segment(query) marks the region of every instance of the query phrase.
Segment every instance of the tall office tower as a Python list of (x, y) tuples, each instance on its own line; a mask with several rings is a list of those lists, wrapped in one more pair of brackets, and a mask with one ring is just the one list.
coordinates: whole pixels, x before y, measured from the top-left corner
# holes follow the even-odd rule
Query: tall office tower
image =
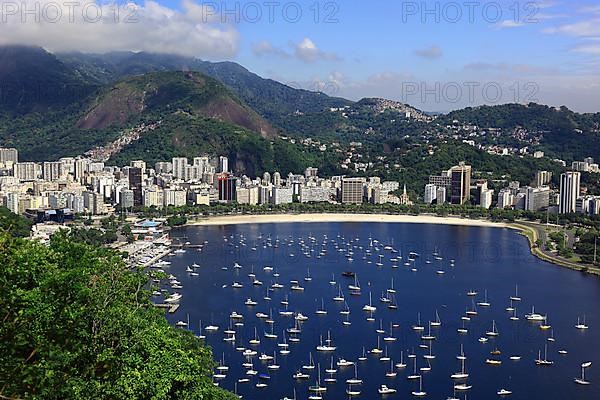
[(341, 184), (341, 203), (361, 204), (363, 201), (364, 190), (363, 189), (365, 182), (365, 178), (343, 178)]
[(218, 174), (218, 185), (219, 201), (228, 202), (232, 202), (236, 200), (236, 185), (237, 181), (235, 177), (230, 174)]
[(427, 204), (431, 204), (433, 201), (437, 199), (437, 186), (433, 184), (426, 184), (425, 187), (424, 202)]
[(451, 204), (466, 204), (470, 199), (471, 166), (467, 165), (462, 161), (458, 166), (455, 166), (450, 169), (451, 183)]
[(130, 167), (129, 170), (129, 189), (133, 191), (133, 206), (139, 206), (143, 205), (142, 188), (142, 179), (143, 181), (142, 169), (137, 167)]
[(224, 173), (229, 173), (228, 158), (224, 156), (220, 156), (219, 159), (219, 172)]
[(186, 179), (186, 168), (188, 164), (188, 162), (187, 158), (183, 157), (179, 157), (177, 158), (173, 158), (172, 161), (172, 167), (173, 177), (178, 178), (184, 180)]
[(0, 162), (4, 163), (5, 162), (10, 162), (17, 163), (18, 161), (18, 153), (17, 149), (13, 148), (0, 148)]
[(581, 172), (567, 172), (560, 175), (560, 189), (559, 212), (561, 214), (574, 213), (576, 210), (576, 201), (580, 194), (580, 184)]

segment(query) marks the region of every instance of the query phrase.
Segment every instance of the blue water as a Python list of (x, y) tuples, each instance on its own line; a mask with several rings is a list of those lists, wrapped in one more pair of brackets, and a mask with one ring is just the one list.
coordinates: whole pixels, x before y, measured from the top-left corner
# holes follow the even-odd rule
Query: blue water
[[(455, 394), (457, 398), (482, 399), (498, 398), (496, 392), (502, 388), (513, 391), (511, 399), (600, 399), (600, 341), (596, 333), (600, 326), (600, 286), (597, 278), (542, 262), (530, 254), (526, 239), (509, 229), (384, 223), (310, 223), (305, 224), (268, 224), (179, 228), (171, 233), (173, 237), (181, 237), (193, 244), (206, 243), (202, 250), (188, 248), (187, 253), (166, 257), (172, 264), (166, 271), (176, 276), (183, 286), (179, 311), (166, 317), (173, 323), (189, 318), (191, 331), (199, 335), (199, 326), (218, 325), (219, 332), (203, 332), (217, 360), (224, 358), (229, 370), (225, 379), (217, 380), (220, 386), (234, 391), (239, 378), (246, 378), (245, 357), (235, 348), (241, 346), (271, 355), (279, 349), (283, 330), (294, 326), (294, 318), (280, 316), (281, 302), (288, 295), (289, 309), (309, 317), (301, 326), (300, 342), (290, 344), (288, 356), (276, 355), (280, 370), (267, 370), (267, 363), (253, 357), (254, 370), (270, 376), (266, 388), (256, 388), (259, 376), (250, 377), (250, 382), (237, 384), (237, 392), (245, 399), (279, 399), (285, 396), (291, 397), (295, 388), (298, 399), (308, 399), (308, 387), (315, 384), (317, 370), (309, 371), (310, 380), (296, 381), (291, 375), (308, 362), (310, 351), (320, 367), (325, 399), (347, 399), (345, 380), (354, 376), (354, 367), (338, 368), (336, 384), (323, 383), (332, 356), (357, 362), (362, 399), (380, 398), (377, 391), (381, 383), (398, 390), (385, 398), (411, 398), (411, 392), (418, 389), (418, 382), (405, 379), (413, 370), (413, 360), (406, 357), (410, 353), (416, 354), (417, 368), (427, 365), (428, 349), (420, 348), (423, 332), (413, 331), (418, 312), (425, 327), (438, 310), (442, 325), (433, 329), (431, 372), (421, 373), (426, 398), (444, 399), (453, 394), (454, 382), (449, 376), (461, 369), (457, 356), (463, 343), (470, 391)], [(357, 361), (364, 345), (368, 351), (376, 347), (378, 335), (394, 363), (399, 363), (402, 350), (407, 367), (394, 378), (385, 377), (391, 363), (378, 360), (382, 356), (368, 355), (368, 361)], [(491, 307), (477, 307), (478, 314), (465, 324), (468, 334), (457, 333), (466, 309), (474, 302), (482, 302), (486, 289)], [(237, 327), (236, 342), (223, 342), (231, 311), (244, 315), (243, 326)], [(344, 304), (332, 301), (338, 292), (338, 285), (329, 285), (332, 275), (341, 288), (350, 309), (350, 326), (342, 325)], [(539, 314), (547, 315), (551, 330), (541, 330), (538, 323), (529, 322), (523, 317), (533, 306)], [(362, 290), (362, 296), (351, 296), (346, 286), (354, 280), (341, 276), (342, 271), (356, 271)], [(391, 285), (393, 276), (397, 310), (388, 309), (379, 299)], [(506, 309), (517, 285), (521, 302), (515, 302), (520, 321), (510, 321)], [(329, 331), (336, 349), (334, 353), (320, 353), (315, 350), (321, 335), (326, 338)], [(273, 312), (275, 340), (262, 337), (271, 328), (256, 316), (257, 312), (268, 313)], [(594, 363), (585, 373), (590, 386), (575, 385), (574, 379), (580, 375), (580, 364), (588, 361)], [(545, 367), (535, 365), (534, 361), (545, 346), (554, 365)], [(377, 310), (373, 314), (374, 322), (367, 321), (368, 314), (361, 309), (369, 300), (370, 290)], [(491, 329), (494, 319), (500, 336), (483, 344), (477, 340)], [(576, 330), (577, 316), (585, 316), (590, 330)], [(269, 292), (270, 302), (264, 299), (268, 287), (276, 280), (286, 287)], [(390, 322), (398, 326), (392, 330), (397, 342), (384, 343), (383, 338), (389, 335)], [(305, 288), (304, 292), (289, 291), (292, 278)], [(193, 263), (199, 264), (198, 276), (191, 276), (185, 268)], [(257, 346), (249, 345), (248, 340), (253, 338), (256, 327), (261, 343)], [(410, 266), (404, 266), (410, 252), (420, 253)], [(247, 275), (253, 271), (263, 285), (255, 286)], [(485, 358), (502, 359), (500, 366), (486, 365)], [(323, 300), (327, 315), (315, 315)], [(250, 297), (259, 304), (251, 308), (243, 303)], [(240, 290), (230, 287), (234, 280), (245, 285)], [(389, 258), (401, 257), (395, 269)], [(478, 290), (476, 298), (467, 296), (468, 290)], [(347, 248), (353, 251), (353, 262), (347, 259)], [(508, 360), (511, 355), (521, 355), (521, 361)], [(498, 356), (489, 355), (494, 348), (503, 352)], [(326, 255), (316, 258), (323, 248), (327, 249)], [(312, 282), (304, 281), (309, 269)], [(275, 267), (273, 271), (263, 271), (266, 265)], [(241, 269), (233, 269), (235, 261), (242, 265)], [(560, 355), (557, 350), (568, 350), (568, 355)], [(383, 249), (391, 245), (398, 253)], [(380, 324), (386, 332), (377, 335)], [(433, 259), (436, 251), (443, 260)], [(546, 340), (553, 333), (555, 342)], [(346, 251), (337, 252), (336, 245)]]

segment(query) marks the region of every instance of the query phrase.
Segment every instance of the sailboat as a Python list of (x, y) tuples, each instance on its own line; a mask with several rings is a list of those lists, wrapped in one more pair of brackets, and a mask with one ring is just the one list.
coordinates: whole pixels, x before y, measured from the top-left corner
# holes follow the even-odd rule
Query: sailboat
[(453, 379), (465, 379), (469, 377), (469, 374), (465, 372), (465, 360), (464, 358), (460, 360), (461, 362), (461, 371), (453, 374), (450, 377)]
[(390, 369), (387, 373), (386, 371), (386, 377), (391, 378), (392, 378), (396, 377), (397, 373), (395, 369), (394, 368), (393, 360), (390, 360)]
[(354, 284), (352, 284), (348, 285), (348, 289), (353, 292), (360, 292), (361, 289), (359, 284), (357, 275), (355, 273), (354, 276)]
[(541, 349), (538, 354), (538, 359), (535, 360), (535, 364), (539, 366), (550, 366), (554, 364), (554, 362), (552, 361), (547, 360), (547, 349), (548, 347), (546, 343), (545, 348), (545, 355), (543, 360), (541, 357)]
[(358, 357), (358, 361), (365, 361), (367, 360), (366, 351), (365, 347), (363, 345), (362, 350), (362, 355)]
[(442, 326), (441, 325), (441, 321), (437, 309), (435, 313), (436, 315), (435, 321), (430, 322), (431, 326), (436, 327)]
[(515, 302), (521, 301), (521, 297), (518, 296), (518, 285), (515, 285), (515, 295), (510, 297), (511, 302), (512, 301), (517, 301)]
[(515, 307), (513, 311), (513, 315), (510, 317), (508, 318), (512, 321), (518, 321), (519, 319), (519, 317), (517, 315), (517, 308)]
[(433, 334), (432, 336), (431, 329), (432, 324), (433, 323), (429, 322), (428, 327), (428, 334), (426, 335), (422, 335), (421, 338), (422, 340), (427, 341), (431, 341), (436, 339), (436, 338)]
[(398, 339), (393, 335), (393, 325), (390, 321), (390, 328), (389, 335), (383, 338), (384, 342), (394, 342)]
[(487, 297), (487, 290), (485, 290), (484, 295), (484, 300), (483, 302), (479, 302), (476, 304), (482, 307), (489, 307), (491, 306), (491, 302), (490, 304)]
[(417, 374), (416, 363), (416, 358), (413, 358), (413, 374), (407, 376), (407, 379), (412, 380), (418, 379), (421, 377), (420, 374)]
[(273, 352), (272, 363), (267, 366), (267, 369), (272, 370), (277, 370), (281, 367), (277, 364), (276, 356), (276, 352), (275, 351)]
[(371, 350), (370, 351), (371, 354), (379, 354), (383, 353), (383, 350), (380, 349), (380, 339), (378, 335), (377, 340), (377, 347)]
[(580, 330), (584, 330), (588, 329), (588, 325), (586, 325), (586, 319), (585, 315), (584, 315), (582, 324), (580, 321), (580, 319), (578, 316), (578, 320), (576, 325), (575, 326), (576, 328)]
[[(327, 387), (321, 386), (321, 382), (320, 363), (318, 366), (317, 372), (318, 371), (317, 375), (317, 379), (314, 386), (309, 386), (308, 391), (313, 392), (319, 393), (327, 391)], [(309, 399), (316, 399), (315, 397), (309, 396)]]
[(413, 325), (412, 329), (416, 331), (423, 331), (424, 329), (425, 328), (421, 325), (420, 314), (419, 312), (418, 314), (418, 320), (416, 325)]
[(249, 340), (249, 344), (252, 345), (258, 345), (260, 344), (260, 340), (258, 336), (256, 326), (254, 329), (254, 334), (255, 332), (254, 338)]
[(296, 390), (294, 387), (293, 392), (293, 398), (289, 398), (286, 396), (280, 400), (297, 400), (296, 397)]
[(396, 290), (394, 288), (394, 280), (392, 276), (391, 283), (391, 287), (386, 290), (386, 291), (388, 291), (386, 292), (391, 294), (396, 293)]
[(350, 378), (346, 380), (346, 383), (350, 385), (358, 385), (363, 383), (362, 379), (359, 379), (358, 377), (357, 370), (357, 366), (355, 363), (354, 367), (354, 371), (355, 373), (353, 378)]
[(403, 351), (401, 351), (401, 358), (399, 363), (396, 363), (395, 367), (399, 369), (402, 369), (406, 367), (406, 363), (404, 363), (403, 358)]
[(327, 313), (327, 312), (324, 307), (324, 299), (322, 298), (321, 304), (321, 308), (317, 309), (315, 313), (318, 315), (326, 315)]
[(335, 300), (333, 301), (340, 302), (344, 301), (344, 297), (342, 292), (341, 285), (339, 285), (338, 288), (338, 295), (332, 299)]
[(427, 395), (427, 394), (424, 390), (423, 392), (422, 381), (422, 376), (419, 375), (419, 390), (417, 391), (413, 391), (410, 393), (414, 396), (419, 397), (423, 397)]
[(302, 369), (309, 370), (311, 370), (315, 368), (315, 366), (312, 354), (313, 353), (309, 352), (309, 364), (305, 365), (302, 366)]
[(493, 320), (492, 330), (487, 332), (486, 331), (486, 335), (491, 337), (495, 337), (499, 336), (499, 335), (498, 331), (496, 327), (495, 320)]
[(591, 363), (583, 363), (581, 366), (581, 376), (580, 378), (576, 378), (574, 379), (575, 383), (579, 384), (580, 385), (588, 385), (591, 383), (585, 379), (585, 369), (590, 366), (591, 366)]
[(328, 334), (328, 338), (325, 345), (323, 343), (323, 339), (321, 334), (320, 341), (320, 345), (316, 347), (317, 352), (318, 351), (325, 352), (330, 352), (335, 351), (337, 347), (331, 345), (332, 339), (331, 341), (330, 332), (329, 330)]
[(368, 305), (364, 305), (362, 309), (364, 310), (362, 311), (372, 312), (376, 311), (376, 307), (372, 305), (372, 295), (370, 290), (369, 295), (369, 303)]

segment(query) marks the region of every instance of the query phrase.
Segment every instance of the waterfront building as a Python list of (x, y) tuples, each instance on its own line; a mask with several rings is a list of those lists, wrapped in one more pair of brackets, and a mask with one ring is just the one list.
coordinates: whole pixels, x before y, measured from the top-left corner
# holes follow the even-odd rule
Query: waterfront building
[(451, 185), (451, 204), (466, 204), (470, 199), (471, 166), (467, 165), (462, 161), (458, 166), (455, 166), (450, 169)]
[(581, 172), (570, 172), (562, 173), (560, 179), (560, 188), (559, 211), (560, 214), (572, 213), (576, 212), (576, 201), (580, 194), (580, 186)]
[(425, 185), (424, 202), (427, 204), (432, 204), (437, 198), (437, 189), (438, 189), (436, 185), (430, 183)]
[(363, 201), (363, 187), (366, 181), (365, 178), (349, 178), (343, 177), (341, 184), (341, 203), (348, 204), (361, 204)]

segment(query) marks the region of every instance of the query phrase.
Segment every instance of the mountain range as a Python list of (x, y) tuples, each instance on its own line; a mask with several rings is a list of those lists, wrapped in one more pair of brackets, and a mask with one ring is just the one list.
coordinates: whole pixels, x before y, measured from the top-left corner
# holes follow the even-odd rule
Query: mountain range
[[(308, 163), (324, 164), (331, 161), (326, 155), (300, 148), (280, 139), (285, 136), (318, 138), (324, 142), (376, 139), (391, 149), (406, 137), (430, 139), (450, 134), (447, 128), (458, 123), (472, 125), (480, 129), (497, 128), (507, 136), (499, 143), (520, 144), (514, 130), (524, 130), (536, 139), (529, 144), (568, 160), (600, 153), (600, 114), (578, 114), (564, 107), (556, 108), (533, 104), (526, 105), (514, 104), (468, 108), (433, 117), (409, 105), (383, 99), (363, 99), (356, 102), (318, 92), (296, 89), (273, 80), (263, 78), (232, 62), (215, 63), (176, 55), (123, 52), (100, 54), (67, 53), (52, 54), (41, 48), (20, 46), (0, 46), (0, 146), (17, 146), (23, 160), (43, 161), (81, 154), (93, 149), (111, 146), (109, 161), (123, 162), (139, 157), (151, 162), (179, 155), (191, 157), (203, 152), (228, 155), (240, 172), (257, 173), (270, 168), (299, 168)], [(127, 143), (118, 147), (112, 146), (116, 142)]]

